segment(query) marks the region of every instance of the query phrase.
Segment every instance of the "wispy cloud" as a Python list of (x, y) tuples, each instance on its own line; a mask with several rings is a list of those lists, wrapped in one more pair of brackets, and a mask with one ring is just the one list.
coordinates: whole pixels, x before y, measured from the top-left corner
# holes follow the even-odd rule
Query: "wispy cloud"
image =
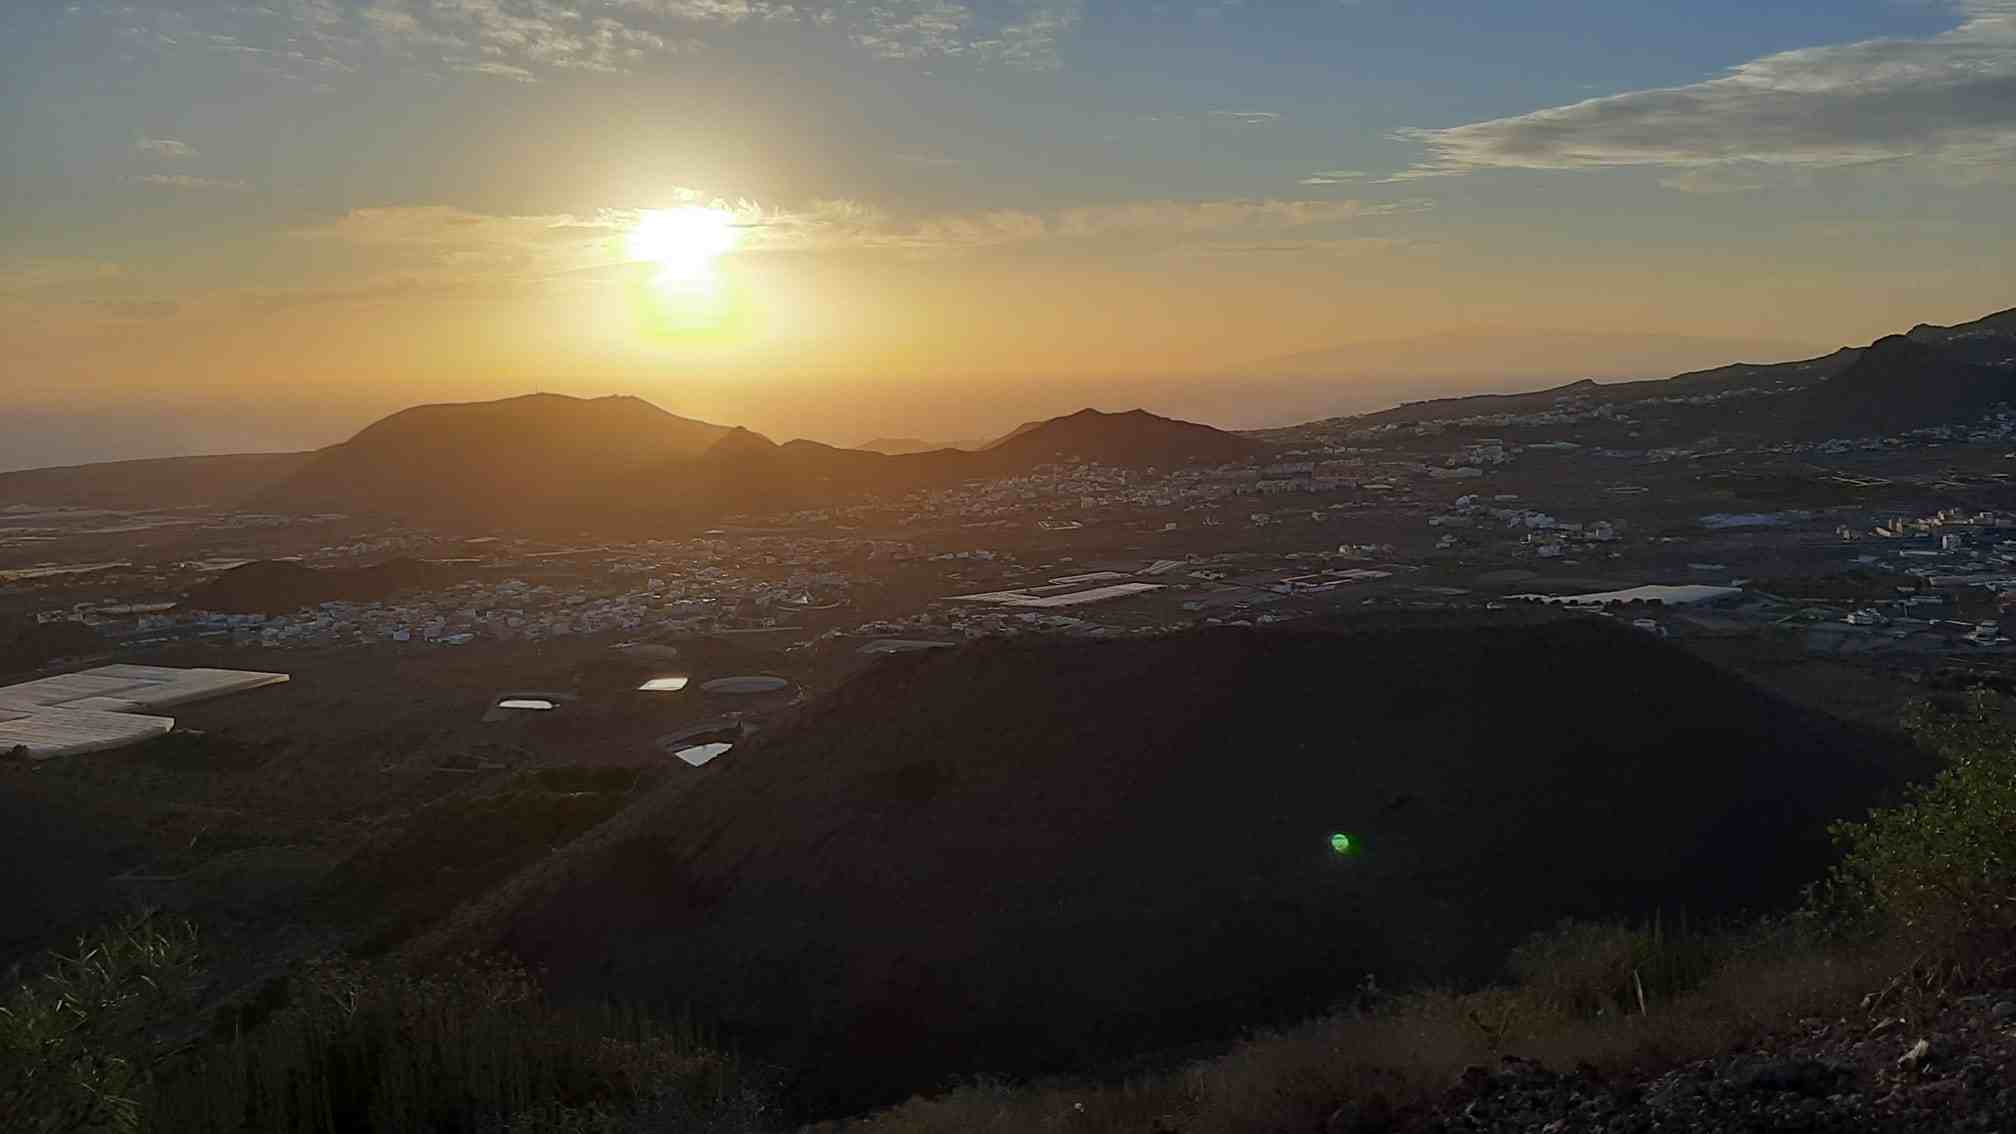
[(1220, 236), (1257, 245), (1276, 234), (1345, 225), (1370, 218), (1416, 211), (1426, 206), (1418, 201), (1378, 203), (1344, 200), (1217, 199), (1213, 200), (1148, 200), (1090, 205), (1043, 212), (1020, 210), (985, 210), (910, 218), (895, 217), (867, 204), (843, 200), (817, 202), (802, 209), (764, 211), (749, 205), (740, 216), (752, 235), (747, 245), (756, 250), (798, 251), (872, 249), (942, 252), (1049, 243), (1064, 246), (1120, 241), (1134, 247), (1189, 245)]
[(486, 75), (527, 83), (536, 82), (536, 76), (527, 68), (492, 60), (474, 60), (448, 62), (449, 69), (460, 73)]
[(751, 20), (760, 21), (793, 19), (798, 13), (798, 7), (788, 2), (771, 3), (767, 0), (605, 0), (610, 8), (659, 16), (689, 23), (704, 24), (708, 23), (733, 24)]
[(148, 284), (122, 264), (85, 258), (0, 257), (0, 308), (21, 307), (45, 313), (63, 311), (88, 313), (117, 320), (162, 320), (178, 314), (183, 308), (178, 300), (148, 295)]
[(1028, 70), (1057, 70), (1063, 65), (1059, 52), (1059, 42), (1081, 22), (1083, 12), (1081, 0), (1025, 0), (1019, 15), (1000, 25), (991, 38), (977, 41), (976, 50), (980, 57), (1011, 67)]
[(1720, 77), (1685, 86), (1625, 93), (1509, 117), (1443, 129), (1406, 130), (1400, 136), (1426, 146), (1429, 158), (1401, 177), (1437, 176), (1489, 169), (1567, 170), (1621, 166), (1705, 167), (1736, 163), (1823, 168), (1908, 157), (1948, 166), (1987, 166), (2016, 159), (2016, 0), (1960, 0), (1961, 23), (1944, 34), (1922, 39), (1883, 39), (1783, 52), (1744, 64)]
[(195, 147), (179, 140), (162, 138), (142, 138), (134, 144), (134, 152), (145, 157), (168, 160), (194, 157), (198, 153)]
[(896, 60), (928, 60), (936, 58), (962, 58), (1027, 70), (1056, 70), (1061, 64), (1058, 49), (1060, 39), (1077, 25), (1082, 17), (1081, 0), (1008, 0), (978, 7), (956, 0), (876, 0), (860, 4), (850, 1), (820, 14), (822, 21), (841, 22), (847, 29), (851, 41), (878, 57)]
[(1747, 175), (1732, 167), (1728, 168), (1710, 166), (1680, 169), (1660, 179), (1660, 186), (1674, 191), (1698, 194), (1724, 194), (1754, 191), (1764, 187), (1764, 183), (1756, 177)]
[(245, 180), (216, 178), (178, 174), (150, 174), (133, 178), (136, 182), (152, 186), (172, 189), (198, 191), (249, 192), (254, 188)]
[(270, 0), (259, 5), (227, 0), (178, 0), (155, 7), (134, 7), (117, 0), (99, 0), (90, 7), (115, 19), (122, 37), (163, 49), (225, 51), (262, 76), (326, 82), (331, 75), (386, 63), (444, 75), (461, 73), (532, 83), (568, 71), (621, 72), (639, 70), (666, 56), (703, 49), (710, 34), (724, 28), (782, 26), (837, 30), (845, 40), (879, 58), (928, 62), (950, 58), (1013, 69), (1046, 70), (1060, 66), (1059, 43), (1082, 19), (1082, 0), (633, 0)]
[(182, 310), (179, 301), (168, 299), (120, 298), (109, 298), (96, 301), (94, 305), (103, 313), (117, 319), (134, 320), (158, 320), (171, 318)]
[[(681, 203), (706, 205), (729, 212), (742, 235), (742, 254), (887, 252), (937, 255), (1014, 247), (1195, 250), (1221, 244), (1220, 251), (1363, 247), (1371, 236), (1350, 230), (1357, 221), (1420, 210), (1424, 203), (1265, 199), (1151, 200), (1090, 205), (1044, 212), (998, 209), (902, 217), (865, 203), (838, 198), (782, 208), (684, 190), (676, 196)], [(409, 286), (435, 288), (460, 279), (536, 281), (605, 268), (626, 260), (625, 237), (643, 211), (608, 209), (589, 215), (489, 215), (447, 206), (357, 209), (293, 232), (300, 239), (344, 242), (370, 252), (380, 274)]]
[[(429, 288), (473, 277), (493, 281), (538, 279), (622, 259), (622, 236), (635, 222), (635, 211), (608, 211), (583, 217), (570, 214), (494, 215), (443, 205), (355, 209), (291, 231), (294, 239), (345, 244), (364, 251), (378, 276), (395, 279), (400, 287)], [(356, 287), (347, 280), (336, 289), (339, 295)], [(383, 290), (383, 280), (374, 280), (370, 287)]]
[(131, 275), (122, 265), (108, 261), (77, 257), (31, 257), (9, 256), (0, 258), (0, 298), (80, 298), (97, 297), (130, 289)]
[(1352, 170), (1328, 170), (1315, 173), (1300, 179), (1298, 183), (1307, 186), (1324, 186), (1355, 183), (1363, 180), (1368, 176), (1367, 172)]
[(1067, 210), (1058, 217), (1057, 232), (1070, 237), (1109, 235), (1115, 233), (1187, 233), (1240, 230), (1291, 229), (1351, 222), (1371, 216), (1417, 211), (1423, 207), (1420, 202), (1369, 203), (1353, 200), (1224, 199), (1195, 201), (1157, 200)]
[(1210, 110), (1207, 115), (1210, 120), (1245, 126), (1261, 126), (1272, 125), (1279, 121), (1281, 116), (1276, 112), (1262, 111), (1224, 110)]
[(272, 291), (254, 291), (243, 296), (244, 304), (257, 311), (267, 313), (317, 306), (379, 303), (405, 301), (427, 292), (448, 293), (458, 289), (451, 286), (438, 286), (431, 288), (410, 277), (393, 277), (358, 285), (320, 288), (300, 288)]

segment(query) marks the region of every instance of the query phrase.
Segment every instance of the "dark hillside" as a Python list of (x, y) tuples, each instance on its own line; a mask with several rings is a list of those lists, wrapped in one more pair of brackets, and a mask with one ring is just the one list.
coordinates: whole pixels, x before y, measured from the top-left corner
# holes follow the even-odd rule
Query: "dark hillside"
[(631, 525), (709, 522), (724, 516), (815, 508), (879, 497), (888, 500), (919, 489), (942, 488), (970, 479), (1025, 475), (1049, 463), (1085, 462), (1124, 467), (1173, 467), (1196, 463), (1229, 463), (1267, 453), (1268, 445), (1207, 426), (1161, 417), (1138, 410), (1115, 414), (1086, 410), (1023, 428), (982, 451), (947, 449), (889, 454), (795, 439), (780, 446), (749, 430), (734, 429), (697, 457), (668, 460), (632, 477), (623, 489), (606, 494), (605, 513)]
[(1968, 356), (1948, 346), (1930, 345), (1912, 336), (1896, 335), (1875, 342), (1847, 369), (1825, 383), (1796, 393), (1782, 411), (1782, 419), (1789, 431), (1805, 436), (1854, 436), (1892, 434), (1928, 426), (1971, 421), (2016, 395), (2016, 364), (1992, 365), (1969, 361)]
[[(1686, 912), (1697, 920), (1787, 900), (1828, 861), (1824, 821), (1856, 813), (1924, 764), (1898, 741), (1795, 708), (1678, 650), (1603, 622), (1572, 620), (1529, 626), (1206, 632), (1123, 642), (984, 643), (941, 655), (896, 658), (868, 671), (792, 724), (701, 771), (673, 776), (659, 793), (523, 881), (491, 916), (503, 941), (569, 994), (657, 999), (719, 1021), (751, 1052), (801, 1069), (793, 1097), (810, 1111), (836, 1112), (894, 1098), (958, 1074), (1082, 1069), (1313, 1014), (1375, 972), (1383, 985), (1485, 978), (1518, 939), (1563, 917)], [(1354, 836), (1355, 854), (1335, 853), (1332, 833)]]
[(952, 447), (937, 445), (917, 438), (876, 438), (851, 446), (857, 450), (892, 455), (932, 451), (939, 448)]
[(581, 399), (546, 393), (489, 402), (418, 406), (384, 418), (342, 444), (320, 451), (301, 471), (257, 499), (261, 506), (281, 511), (379, 515), (448, 523), (464, 529), (579, 527), (583, 503), (598, 499), (624, 476), (671, 458), (694, 456), (721, 439), (729, 430), (669, 414), (638, 398), (624, 397)]
[(398, 592), (442, 585), (453, 580), (455, 572), (446, 567), (404, 557), (361, 568), (313, 568), (286, 561), (259, 561), (238, 566), (193, 589), (187, 596), (187, 604), (195, 609), (227, 613), (279, 614), (331, 601), (369, 602), (382, 600)]
[(1982, 364), (2016, 365), (2016, 307), (1968, 323), (1952, 326), (1918, 325), (1908, 332), (1908, 337), (1914, 341), (1938, 345), (1966, 361)]
[(234, 508), (297, 472), (313, 458), (313, 453), (264, 453), (151, 459), (35, 469), (0, 473), (0, 507), (16, 505), (62, 506), (133, 510), (197, 507)]
[(1223, 464), (1250, 459), (1268, 451), (1262, 443), (1204, 425), (1162, 417), (1140, 410), (1109, 414), (1087, 409), (1036, 425), (1022, 427), (983, 451), (989, 468), (1008, 468), (1020, 472), (1044, 464), (1074, 459), (1124, 467), (1174, 467), (1194, 463)]
[(1624, 406), (1649, 399), (1693, 396), (1744, 389), (1773, 390), (1814, 386), (1846, 370), (1864, 351), (1857, 348), (1845, 348), (1816, 359), (1766, 364), (1737, 363), (1662, 379), (1603, 382), (1587, 379), (1541, 390), (1511, 394), (1486, 394), (1411, 402), (1360, 418), (1365, 425), (1408, 424), (1475, 416), (1539, 414), (1555, 408), (1566, 398), (1594, 404), (1609, 403)]

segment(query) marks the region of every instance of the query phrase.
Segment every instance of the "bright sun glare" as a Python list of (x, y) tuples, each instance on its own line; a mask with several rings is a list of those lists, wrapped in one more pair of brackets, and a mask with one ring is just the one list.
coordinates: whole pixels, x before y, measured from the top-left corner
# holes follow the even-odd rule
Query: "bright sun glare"
[(739, 235), (732, 214), (722, 209), (693, 206), (645, 212), (628, 235), (628, 253), (633, 260), (656, 263), (655, 283), (680, 288), (704, 287), (712, 281), (714, 259), (733, 248)]

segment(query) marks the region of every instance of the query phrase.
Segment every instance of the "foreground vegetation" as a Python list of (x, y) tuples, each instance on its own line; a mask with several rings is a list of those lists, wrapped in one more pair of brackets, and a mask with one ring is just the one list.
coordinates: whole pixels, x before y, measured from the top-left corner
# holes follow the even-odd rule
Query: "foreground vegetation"
[(0, 1013), (0, 1127), (10, 1131), (280, 1131), (315, 1134), (373, 1131), (507, 1132), (511, 1134), (599, 1134), (631, 1129), (744, 1130), (765, 1117), (760, 1093), (738, 1067), (684, 1031), (661, 1028), (640, 1014), (616, 1009), (557, 1009), (520, 968), (469, 961), (426, 976), (345, 964), (318, 966), (267, 986), (256, 998), (198, 1014), (196, 996), (202, 979), (198, 941), (188, 927), (143, 916), (81, 940), (37, 977), (19, 984)]
[[(1482, 990), (1382, 996), (1368, 986), (1349, 1006), (1291, 1031), (1255, 1037), (1217, 1058), (1118, 1084), (1011, 1084), (981, 1080), (836, 1127), (868, 1134), (1052, 1130), (1226, 1134), (1250, 1131), (1386, 1129), (1436, 1100), (1464, 1068), (1512, 1053), (1550, 1066), (1608, 1071), (1663, 1066), (1728, 1051), (1809, 1020), (1878, 1012), (1910, 1019), (1956, 988), (2000, 984), (2016, 946), (2016, 741), (2004, 705), (1983, 694), (1943, 709), (1921, 706), (1906, 723), (1946, 759), (1945, 770), (1898, 805), (1835, 828), (1841, 861), (1796, 913), (1738, 927), (1695, 928), (1659, 917), (1642, 926), (1568, 924), (1534, 939), (1511, 956), (1507, 983)], [(638, 1012), (552, 1006), (522, 969), (469, 961), (423, 976), (384, 966), (333, 964), (309, 968), (241, 1003), (198, 1012), (203, 983), (201, 943), (188, 927), (144, 916), (85, 939), (12, 987), (0, 1012), (0, 1128), (29, 1131), (491, 1131), (760, 1130), (775, 1123), (756, 1077), (687, 1030), (662, 1028)]]

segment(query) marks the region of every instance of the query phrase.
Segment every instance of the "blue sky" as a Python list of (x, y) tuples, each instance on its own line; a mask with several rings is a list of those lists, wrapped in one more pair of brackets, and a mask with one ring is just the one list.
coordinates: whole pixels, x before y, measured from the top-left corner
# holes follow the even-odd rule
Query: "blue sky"
[[(1194, 4), (1043, 0), (174, 0), (140, 4), (15, 2), (0, 13), (0, 332), (17, 343), (11, 384), (44, 416), (125, 400), (243, 402), (248, 388), (280, 381), (302, 404), (339, 405), (331, 430), (403, 401), (546, 388), (626, 391), (782, 432), (976, 430), (958, 375), (1027, 380), (1009, 415), (1081, 393), (1056, 376), (1201, 372), (1352, 342), (1539, 327), (1792, 347), (1854, 341), (1923, 319), (1953, 321), (2013, 304), (2008, 226), (2016, 152), (2016, 0), (1838, 0), (1776, 4), (1438, 0)], [(733, 301), (710, 315), (622, 327), (623, 236), (645, 209), (725, 209), (743, 238), (720, 272)], [(943, 405), (869, 429), (877, 381), (900, 407), (936, 404), (895, 393), (930, 379)], [(233, 439), (306, 440), (238, 409)], [(846, 385), (848, 414), (828, 422), (808, 382)], [(1559, 358), (1560, 377), (1616, 369), (1598, 359)]]

